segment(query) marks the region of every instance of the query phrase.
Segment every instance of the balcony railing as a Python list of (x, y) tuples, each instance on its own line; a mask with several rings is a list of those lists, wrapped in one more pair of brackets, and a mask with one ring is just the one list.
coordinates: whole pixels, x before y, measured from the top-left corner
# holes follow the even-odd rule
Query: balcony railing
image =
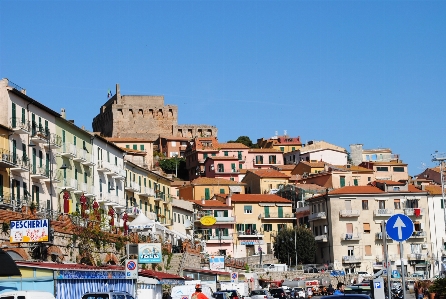
[(64, 142), (66, 143), (63, 143), (61, 148), (60, 151), (60, 155), (63, 156), (70, 158), (75, 158), (77, 155), (77, 151), (76, 146), (68, 142)]
[(14, 158), (13, 156), (13, 162), (15, 165), (9, 169), (12, 171), (17, 172), (28, 172), (30, 168), (29, 169), (30, 165), (29, 160), (28, 158)]
[(408, 216), (421, 216), (425, 214), (425, 209), (423, 208), (404, 208), (404, 214)]
[(108, 162), (101, 160), (98, 161), (97, 171), (107, 173), (111, 172), (110, 164)]
[(378, 210), (374, 210), (374, 215), (377, 216), (390, 216), (394, 215), (394, 210), (392, 209), (376, 209)]
[[(381, 232), (377, 233), (375, 233), (375, 239), (379, 239), (377, 240), (383, 239), (383, 233)], [(387, 239), (390, 239), (390, 237), (386, 232)]]
[(327, 242), (328, 239), (326, 234), (322, 234), (324, 235), (315, 236), (315, 241), (318, 242)]
[(140, 189), (139, 195), (147, 197), (154, 197), (155, 195), (154, 189), (153, 188), (149, 188), (144, 186), (141, 186)]
[(427, 254), (419, 253), (410, 253), (407, 255), (407, 259), (410, 260), (426, 260), (427, 258)]
[(14, 164), (13, 154), (8, 150), (1, 148), (0, 151), (0, 166), (6, 168), (11, 168), (15, 166), (16, 164), (15, 162)]
[(30, 132), (30, 122), (25, 119), (15, 117), (11, 117), (10, 120), (10, 126), (13, 131), (17, 134), (29, 134)]
[(295, 218), (295, 217), (293, 213), (264, 213), (260, 214), (261, 219), (274, 219), (291, 218)]
[(319, 212), (317, 213), (313, 213), (309, 215), (309, 221), (312, 221), (320, 219), (326, 219), (326, 212)]
[(127, 182), (125, 186), (125, 190), (135, 192), (140, 193), (141, 188), (140, 187), (138, 183), (134, 182)]
[(423, 231), (414, 231), (410, 237), (408, 238), (425, 238), (427, 236), (427, 232)]
[(75, 179), (65, 179), (65, 178), (61, 180), (61, 184), (60, 188), (62, 189), (66, 189), (68, 191), (73, 191), (78, 189), (78, 181)]
[(227, 243), (227, 241), (231, 241), (231, 243), (233, 239), (232, 236), (223, 236), (214, 235), (210, 236), (204, 236), (207, 237), (205, 240), (210, 241), (216, 241), (217, 243), (221, 241)]
[(339, 214), (341, 218), (342, 217), (356, 217), (360, 216), (360, 211), (358, 210), (341, 210)]
[(362, 257), (358, 256), (343, 256), (342, 258), (342, 262), (345, 263), (357, 263), (362, 261)]
[(43, 145), (46, 147), (50, 146), (50, 148), (60, 148), (62, 144), (62, 140), (61, 136), (58, 135), (54, 133), (50, 133), (52, 134), (49, 134), (49, 141), (45, 144)]
[(87, 151), (86, 151), (83, 149), (76, 149), (76, 155), (77, 156), (73, 157), (73, 160), (81, 163), (85, 163), (87, 160)]
[(341, 241), (356, 241), (361, 239), (361, 234), (357, 233), (346, 233), (341, 236)]
[(245, 230), (243, 231), (238, 231), (237, 233), (239, 238), (242, 237), (248, 237), (252, 238), (257, 236), (258, 237), (260, 238), (263, 237), (263, 232), (259, 231)]
[(42, 127), (43, 126), (38, 126), (38, 125), (34, 123), (34, 126), (32, 123), (31, 130), (31, 141), (33, 141), (35, 143), (47, 143), (49, 138), (50, 138), (50, 134), (49, 130)]
[(34, 179), (44, 179), (49, 178), (49, 169), (48, 169), (45, 167), (39, 167), (35, 165), (31, 164), (30, 171), (30, 177)]

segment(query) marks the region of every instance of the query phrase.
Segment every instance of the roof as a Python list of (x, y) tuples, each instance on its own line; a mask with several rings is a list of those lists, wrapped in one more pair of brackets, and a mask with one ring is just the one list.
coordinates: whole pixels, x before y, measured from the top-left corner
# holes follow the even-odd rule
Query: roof
[(207, 159), (218, 160), (237, 160), (238, 162), (238, 157), (232, 156), (209, 156), (211, 157), (207, 157)]
[(301, 163), (309, 166), (312, 167), (322, 168), (326, 166), (325, 165), (326, 163), (322, 161), (313, 162), (307, 161), (300, 161), (299, 164)]
[(310, 152), (325, 150), (332, 150), (346, 153), (346, 149), (339, 146), (334, 145), (324, 141), (314, 141), (312, 144), (308, 145), (308, 144), (299, 149), (299, 150), (301, 154), (305, 153)]
[(280, 153), (282, 154), (283, 152), (279, 150), (272, 148), (265, 148), (261, 149), (249, 149), (248, 153)]
[(402, 182), (398, 182), (389, 180), (377, 180), (373, 182), (372, 181), (372, 185), (374, 182), (379, 183), (380, 183), (392, 186), (399, 185), (404, 185), (406, 184)]
[(423, 189), (430, 193), (428, 194), (435, 195), (442, 195), (441, 185), (426, 185)]
[(247, 172), (247, 174), (250, 172), (261, 178), (283, 178), (288, 179), (290, 176), (283, 173), (277, 170), (271, 169), (252, 169)]
[(280, 171), (290, 171), (292, 170), (297, 166), (293, 164), (291, 165), (283, 165), (275, 166), (276, 169)]
[(151, 140), (141, 138), (125, 137), (105, 137), (108, 141), (113, 142), (154, 142)]
[(273, 203), (291, 203), (291, 201), (287, 199), (281, 197), (275, 194), (232, 194), (231, 197), (231, 202), (253, 202), (258, 203), (262, 202)]
[(297, 183), (299, 184), (295, 184), (296, 188), (298, 188), (304, 190), (316, 190), (326, 192), (324, 191), (328, 188), (315, 184), (301, 184)]
[(20, 261), (16, 261), (17, 266), (30, 267), (58, 270), (66, 269), (69, 270), (89, 270), (94, 271), (103, 270), (107, 270), (124, 271), (124, 266), (109, 265), (103, 266), (97, 267), (99, 266), (93, 266), (82, 264), (69, 263), (65, 264), (64, 263), (46, 262), (32, 262)]
[(138, 275), (141, 276), (153, 278), (160, 280), (165, 279), (179, 279), (184, 280), (184, 277), (168, 273), (155, 271), (153, 270), (143, 269), (138, 272)]
[(222, 202), (218, 200), (204, 200), (204, 204), (202, 200), (192, 200), (193, 203), (202, 207), (224, 207), (231, 208), (231, 207)]
[(368, 185), (369, 186), (347, 186), (343, 187), (333, 190), (328, 193), (329, 195), (346, 194), (376, 194), (387, 193), (377, 187)]
[(161, 135), (160, 138), (162, 139), (171, 140), (188, 141), (192, 139), (189, 137), (173, 136), (174, 135), (167, 136)]
[(372, 172), (373, 170), (364, 167), (353, 165), (348, 165), (350, 166), (344, 165), (333, 165), (333, 167), (335, 167), (339, 169), (342, 169), (346, 171), (359, 172)]
[(188, 269), (183, 269), (183, 271), (186, 271), (200, 273), (210, 274), (221, 275), (230, 275), (230, 272), (216, 271), (212, 270), (196, 269), (186, 268)]
[(220, 178), (215, 178), (199, 177), (191, 182), (191, 185), (196, 185), (194, 186), (203, 185), (231, 185), (229, 186), (238, 185), (246, 185), (246, 184), (238, 182)]
[(219, 143), (219, 145), (218, 145), (220, 149), (248, 149), (250, 148), (242, 143)]
[(119, 147), (119, 148), (127, 153), (135, 155), (147, 155), (147, 152), (146, 151), (136, 150), (128, 148), (123, 147)]

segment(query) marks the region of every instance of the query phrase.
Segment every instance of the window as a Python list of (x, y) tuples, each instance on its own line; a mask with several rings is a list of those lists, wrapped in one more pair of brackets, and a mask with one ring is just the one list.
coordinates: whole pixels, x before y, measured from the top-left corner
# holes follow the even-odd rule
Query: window
[(252, 214), (252, 206), (250, 205), (245, 205), (244, 208), (244, 213), (247, 214)]
[(354, 181), (354, 186), (358, 186), (358, 179), (357, 179), (352, 180)]
[(295, 151), (295, 147), (292, 147), (292, 151)]
[(394, 199), (394, 208), (397, 209), (401, 209), (400, 203), (400, 199)]
[(380, 166), (382, 167), (377, 167), (376, 171), (387, 172), (388, 171), (388, 167), (386, 167)]
[(393, 167), (393, 172), (404, 172), (405, 170), (405, 168), (403, 167)]
[(231, 163), (231, 166), (232, 172), (235, 172), (236, 167), (235, 163)]
[(255, 157), (255, 164), (263, 164), (263, 156), (259, 155)]
[(271, 232), (272, 230), (272, 224), (263, 224), (263, 228), (264, 232)]
[(400, 191), (400, 187), (395, 187), (394, 185), (393, 190), (394, 191)]
[(379, 209), (385, 209), (386, 208), (385, 204), (385, 200), (379, 200), (378, 203)]
[(224, 172), (224, 165), (222, 164), (218, 164), (217, 166), (218, 172)]
[(340, 187), (344, 187), (345, 185), (345, 176), (340, 176)]
[(280, 151), (284, 152), (284, 147), (280, 147)]
[(220, 194), (224, 194), (225, 193), (225, 189), (220, 189)]
[[(77, 145), (77, 140), (76, 136), (73, 136), (73, 145), (77, 146), (75, 145)], [(39, 118), (39, 120), (40, 120), (40, 119)]]
[(371, 256), (372, 254), (371, 249), (371, 245), (365, 245), (365, 255), (367, 256)]
[(264, 206), (264, 216), (265, 218), (269, 218), (270, 217), (269, 206)]
[(129, 148), (130, 148), (130, 146), (128, 144), (124, 147)]
[(242, 160), (243, 159), (242, 155), (242, 151), (238, 151), (238, 160)]
[(84, 183), (87, 183), (87, 173), (88, 172), (84, 171)]
[(210, 189), (209, 188), (205, 188), (205, 200), (209, 200), (210, 198)]
[(368, 177), (368, 181), (370, 182), (371, 181), (371, 177)]
[(243, 164), (239, 163), (239, 169), (242, 169), (242, 165)]
[(118, 164), (117, 157), (115, 157), (115, 166), (119, 165)]
[(276, 164), (276, 155), (270, 155), (269, 158), (269, 164)]
[(224, 152), (224, 156), (228, 156), (228, 151), (224, 151), (223, 154)]
[(143, 151), (145, 150), (144, 147), (143, 143), (141, 146), (140, 144), (140, 150)]
[(362, 209), (364, 210), (368, 210), (369, 209), (368, 206), (368, 200), (362, 200)]
[(206, 153), (203, 154), (203, 159), (206, 159), (208, 156), (208, 154)]
[(280, 206), (278, 208), (278, 218), (283, 218), (283, 208), (284, 207)]
[(132, 148), (133, 146), (133, 150), (137, 150), (137, 145), (135, 144), (133, 144)]
[(365, 233), (369, 234), (370, 232), (370, 223), (363, 223), (363, 227), (364, 233)]
[(352, 246), (348, 246), (348, 256), (354, 256), (354, 247)]
[(282, 229), (286, 228), (286, 224), (278, 224), (277, 227), (278, 227), (278, 231), (282, 230)]

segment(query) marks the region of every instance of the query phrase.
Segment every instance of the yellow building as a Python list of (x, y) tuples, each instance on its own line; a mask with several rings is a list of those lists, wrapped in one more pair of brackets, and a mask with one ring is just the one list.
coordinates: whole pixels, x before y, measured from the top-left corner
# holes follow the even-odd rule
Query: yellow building
[(187, 184), (179, 187), (179, 197), (188, 200), (199, 200), (203, 199), (208, 200), (216, 194), (227, 194), (232, 193), (245, 194), (245, 184), (238, 182), (224, 179), (220, 178), (214, 178), (200, 177)]
[(246, 183), (247, 193), (252, 194), (266, 194), (278, 189), (283, 186), (289, 183), (289, 176), (279, 171), (272, 169), (254, 169), (248, 170), (241, 183)]
[(12, 154), (10, 150), (9, 143), (9, 135), (13, 131), (6, 127), (0, 124), (0, 203), (9, 203), (10, 197), (10, 188), (9, 184), (10, 178), (10, 168), (14, 166)]

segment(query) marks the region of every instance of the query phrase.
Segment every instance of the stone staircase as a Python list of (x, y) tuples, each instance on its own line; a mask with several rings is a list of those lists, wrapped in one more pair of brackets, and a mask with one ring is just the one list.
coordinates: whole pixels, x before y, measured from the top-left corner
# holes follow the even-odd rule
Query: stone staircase
[(183, 253), (174, 253), (172, 256), (170, 263), (169, 268), (166, 272), (170, 274), (178, 275), (178, 274), (180, 271), (181, 262), (183, 257)]

